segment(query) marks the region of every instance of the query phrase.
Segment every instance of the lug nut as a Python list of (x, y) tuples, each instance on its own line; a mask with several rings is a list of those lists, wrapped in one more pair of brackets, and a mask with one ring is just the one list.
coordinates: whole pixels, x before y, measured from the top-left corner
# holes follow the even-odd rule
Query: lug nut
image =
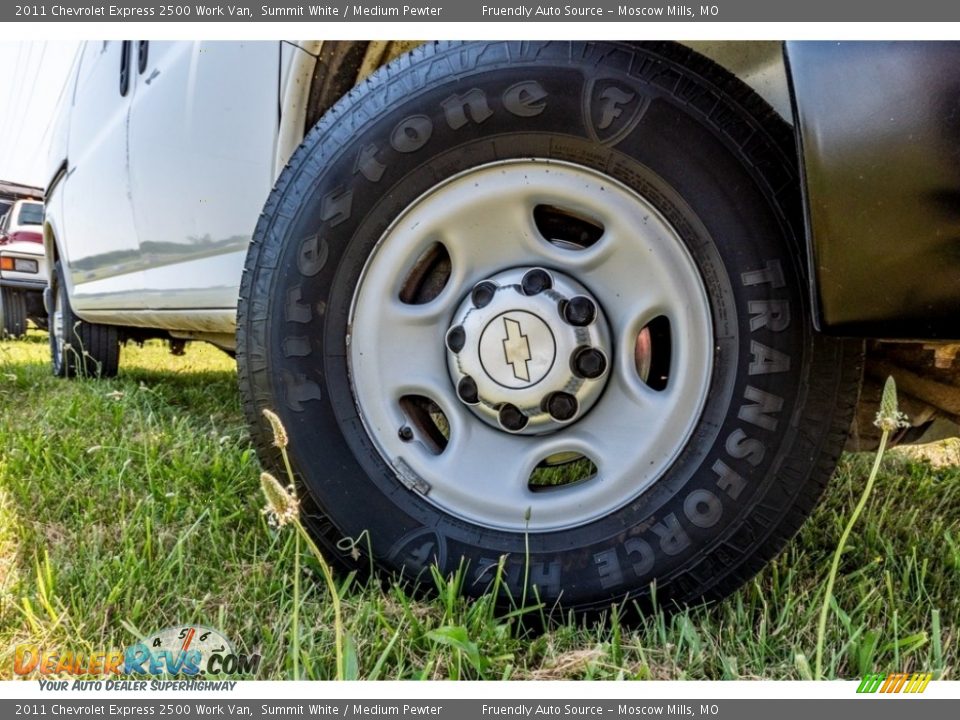
[(583, 327), (588, 325), (593, 322), (596, 316), (597, 309), (593, 301), (584, 296), (575, 296), (562, 305), (562, 313), (565, 320), (570, 324), (579, 327)]
[(464, 327), (457, 325), (449, 330), (446, 337), (446, 343), (449, 350), (455, 354), (457, 354), (464, 348), (466, 337)]
[(538, 294), (552, 287), (552, 279), (549, 273), (537, 267), (526, 272), (521, 281), (521, 287), (524, 294), (530, 296)]
[(471, 294), (471, 299), (474, 306), (479, 309), (484, 307), (490, 303), (496, 293), (497, 287), (492, 283), (488, 281), (483, 281), (475, 286)]
[(412, 429), (408, 426), (403, 426), (398, 430), (398, 435), (400, 439), (406, 442), (412, 440), (414, 436)]
[(507, 403), (502, 405), (499, 411), (499, 423), (506, 429), (510, 431), (520, 431), (526, 426), (528, 419), (516, 406)]
[(469, 376), (465, 376), (459, 381), (457, 389), (458, 395), (463, 402), (469, 404), (475, 404), (479, 401), (477, 385), (473, 378)]
[(561, 422), (570, 420), (576, 415), (578, 408), (578, 400), (573, 396), (564, 392), (556, 392), (549, 396), (546, 402), (546, 408), (550, 415), (556, 420)]
[(607, 361), (605, 355), (599, 350), (595, 348), (587, 347), (575, 351), (572, 358), (572, 366), (575, 373), (582, 378), (593, 379), (600, 377), (605, 372), (607, 365)]

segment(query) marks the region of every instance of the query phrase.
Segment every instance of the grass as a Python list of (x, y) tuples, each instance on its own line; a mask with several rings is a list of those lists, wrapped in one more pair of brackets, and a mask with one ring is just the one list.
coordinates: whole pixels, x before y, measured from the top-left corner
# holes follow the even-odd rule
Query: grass
[[(128, 645), (145, 633), (182, 622), (218, 627), (243, 651), (263, 654), (259, 679), (292, 678), (295, 662), (290, 647), (293, 598), (294, 533), (271, 530), (262, 512), (258, 462), (248, 443), (236, 391), (234, 363), (218, 350), (198, 344), (189, 346), (185, 357), (172, 357), (161, 343), (124, 347), (119, 378), (109, 381), (60, 381), (49, 374), (45, 334), (34, 332), (24, 341), (0, 343), (0, 677), (10, 677), (15, 646), (30, 643), (85, 652)], [(516, 631), (517, 617), (496, 617), (488, 601), (465, 602), (456, 595), (457, 578), (436, 578), (439, 592), (430, 600), (415, 600), (399, 586), (384, 589), (346, 577), (338, 578), (348, 649), (346, 675), (371, 679), (444, 678), (696, 679), (747, 678), (798, 679), (810, 677), (819, 605), (832, 553), (869, 470), (870, 456), (845, 456), (825, 501), (788, 549), (745, 587), (721, 604), (653, 615), (626, 627), (616, 611), (589, 623), (555, 615), (545, 633), (526, 636)], [(827, 628), (823, 670), (827, 677), (854, 678), (868, 672), (929, 671), (942, 678), (956, 677), (960, 620), (960, 468), (889, 456), (844, 555), (836, 590), (836, 609)], [(332, 605), (314, 559), (304, 554), (299, 603), (299, 675), (310, 679), (336, 676)]]

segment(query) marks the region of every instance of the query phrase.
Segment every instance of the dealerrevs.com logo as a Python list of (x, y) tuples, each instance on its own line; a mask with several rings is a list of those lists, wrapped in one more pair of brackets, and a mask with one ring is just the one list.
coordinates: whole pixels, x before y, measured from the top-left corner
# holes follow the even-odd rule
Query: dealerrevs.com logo
[(187, 625), (170, 627), (147, 635), (138, 642), (123, 649), (106, 649), (99, 651), (76, 651), (69, 649), (46, 649), (36, 645), (21, 645), (15, 649), (14, 674), (21, 676), (33, 675), (78, 676), (122, 676), (127, 677), (247, 675), (255, 675), (261, 659), (260, 654), (239, 654), (221, 632), (204, 626)]

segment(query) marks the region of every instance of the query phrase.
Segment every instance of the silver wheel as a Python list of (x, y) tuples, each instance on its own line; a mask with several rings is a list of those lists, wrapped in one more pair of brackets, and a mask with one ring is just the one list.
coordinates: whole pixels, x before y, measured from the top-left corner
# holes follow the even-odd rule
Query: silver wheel
[(63, 314), (62, 300), (60, 292), (53, 293), (54, 305), (54, 311), (51, 320), (50, 331), (53, 336), (55, 351), (55, 360), (62, 363), (65, 341), (64, 339)]
[[(367, 263), (352, 302), (348, 358), (352, 384), (362, 422), (383, 456), (403, 482), (449, 514), (490, 528), (543, 531), (575, 527), (606, 515), (630, 502), (663, 475), (686, 445), (705, 402), (712, 366), (713, 340), (710, 307), (698, 268), (677, 233), (646, 199), (611, 177), (578, 165), (546, 160), (513, 160), (484, 165), (442, 182), (412, 203), (385, 232)], [(530, 482), (538, 469), (586, 459), (591, 472), (546, 485)]]

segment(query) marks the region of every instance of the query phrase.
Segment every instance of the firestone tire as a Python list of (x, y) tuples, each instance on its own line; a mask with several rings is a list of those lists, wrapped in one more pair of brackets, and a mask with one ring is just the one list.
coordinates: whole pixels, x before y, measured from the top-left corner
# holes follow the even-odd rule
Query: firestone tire
[(53, 374), (58, 377), (110, 378), (117, 375), (119, 364), (120, 345), (117, 327), (86, 322), (75, 315), (70, 305), (61, 264), (57, 261), (51, 280), (51, 296), (54, 306), (49, 318), (49, 339)]
[[(444, 574), (467, 568), (464, 592), (475, 596), (489, 589), (497, 560), (506, 555), (504, 581), (515, 599), (526, 575), (541, 601), (583, 611), (607, 607), (612, 600), (643, 599), (655, 580), (659, 601), (680, 603), (728, 595), (772, 559), (810, 514), (834, 470), (859, 392), (861, 346), (814, 334), (800, 239), (799, 185), (792, 134), (775, 114), (743, 84), (706, 59), (674, 44), (442, 42), (397, 59), (343, 98), (308, 135), (279, 179), (256, 228), (245, 267), (238, 315), (238, 365), (244, 407), (263, 463), (280, 468), (262, 409), (274, 409), (287, 427), (291, 460), (311, 503), (304, 511), (313, 531), (327, 553), (350, 563), (349, 551), (371, 552), (379, 567), (412, 579), (434, 562)], [(472, 285), (489, 278), (525, 312), (534, 307), (517, 274), (537, 267), (553, 275), (553, 291), (591, 296), (609, 330), (592, 335), (608, 362), (599, 373), (603, 388), (574, 397), (575, 420), (558, 420), (531, 406), (521, 412), (542, 423), (533, 435), (492, 398), (498, 383), (484, 379), (457, 397), (462, 353), (475, 353), (468, 329), (465, 349), (452, 324), (465, 326), (488, 298), (475, 299)], [(661, 288), (672, 333), (665, 391), (632, 367), (645, 283)], [(511, 457), (571, 448), (594, 462), (596, 472), (579, 483), (535, 493), (533, 486), (508, 487)], [(541, 351), (531, 346), (532, 331), (503, 330), (503, 346), (514, 375), (526, 375)], [(424, 395), (449, 418), (448, 439), (422, 428), (423, 418), (394, 395)], [(526, 219), (513, 236), (506, 218), (529, 195), (531, 209), (562, 205), (559, 225)], [(623, 411), (621, 386), (649, 399), (662, 390), (664, 418)], [(424, 301), (403, 295), (424, 264), (448, 283)], [(595, 261), (622, 284), (625, 266), (639, 278), (632, 288), (599, 283), (590, 258), (601, 258), (607, 241), (614, 263)], [(418, 256), (418, 233), (434, 232), (447, 258)], [(547, 312), (540, 317), (555, 337), (555, 349), (567, 342), (565, 323)], [(483, 439), (492, 452), (472, 453), (463, 437)], [(402, 324), (438, 307), (435, 322)], [(675, 259), (676, 275), (649, 271)], [(674, 439), (656, 434), (663, 424), (677, 429)], [(383, 318), (397, 318), (409, 341)], [(390, 365), (405, 369), (410, 390)], [(594, 457), (592, 447), (617, 451)], [(619, 420), (601, 423), (617, 407)]]
[(11, 288), (3, 288), (0, 292), (0, 333), (0, 339), (9, 338), (15, 339), (24, 336), (27, 331), (27, 320), (26, 301), (23, 293)]

